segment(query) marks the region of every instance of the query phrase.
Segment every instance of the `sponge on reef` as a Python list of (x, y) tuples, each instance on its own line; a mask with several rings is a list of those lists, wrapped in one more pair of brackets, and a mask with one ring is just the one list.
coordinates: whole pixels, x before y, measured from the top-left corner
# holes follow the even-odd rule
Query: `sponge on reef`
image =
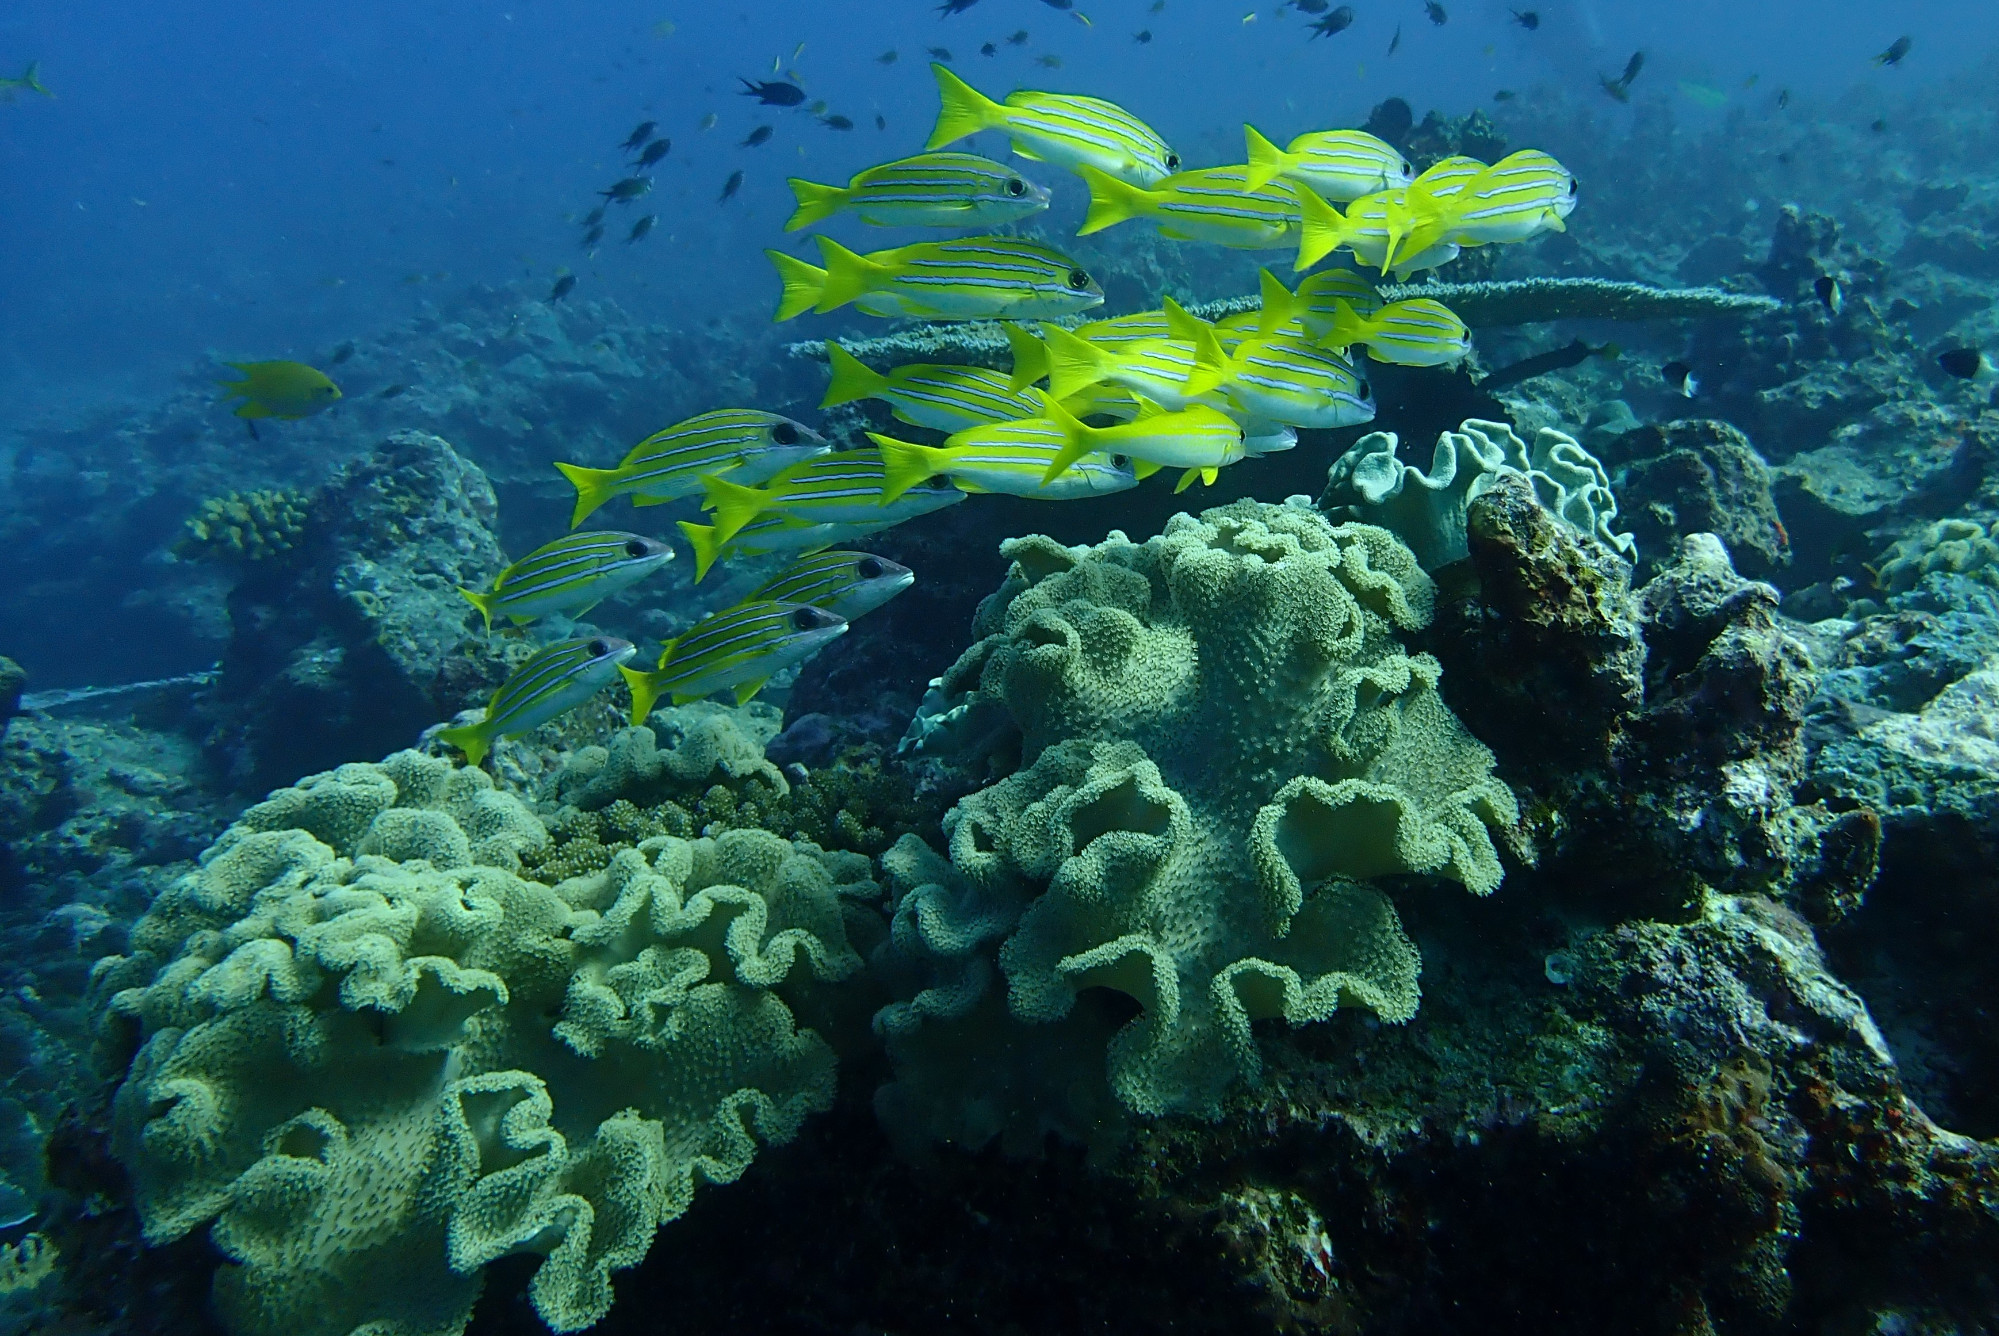
[(861, 968), (844, 930), (851, 904), (876, 897), (866, 861), (751, 829), (693, 842), (662, 836), (621, 852), (602, 871), (552, 887), (517, 876), (518, 848), (546, 835), (532, 815), (478, 772), (404, 752), (379, 765), (349, 765), (278, 792), (251, 810), (137, 926), (134, 955), (98, 962), (102, 1052), (128, 1064), (114, 1101), (114, 1149), (128, 1171), (148, 1242), (165, 1243), (206, 1225), (225, 1260), (214, 1283), (218, 1314), (242, 1336), (400, 1332), (452, 1336), (466, 1326), (485, 1264), (510, 1252), (540, 1255), (530, 1297), (553, 1330), (577, 1331), (602, 1319), (611, 1302), (610, 1272), (642, 1259), (656, 1228), (687, 1210), (696, 1183), (733, 1181), (764, 1141), (784, 1141), (833, 1096), (834, 1054), (780, 999)]
[[(1355, 1005), (1400, 1022), (1417, 1010), (1419, 960), (1377, 878), (1442, 876), (1488, 894), (1504, 874), (1491, 836), (1517, 824), (1513, 795), (1491, 773), (1493, 759), (1441, 702), (1436, 661), (1408, 653), (1399, 637), (1428, 623), (1435, 590), (1409, 550), (1382, 528), (1332, 524), (1307, 506), (1245, 502), (1170, 521), (1164, 533), (1140, 545), (1115, 532), (1095, 547), (1066, 548), (1040, 536), (1010, 541), (1007, 583), (977, 614), (982, 637), (950, 672), (1014, 722), (1024, 768), (963, 800), (947, 818), (948, 863), (905, 840), (885, 861), (895, 886), (895, 917), (883, 967), (901, 970), (902, 998), (876, 1016), (900, 1067), (877, 1105), (903, 1137), (1004, 1135), (1019, 1145), (1051, 1126), (1089, 1138), (1104, 1116), (1082, 1089), (1089, 1072), (1044, 1070), (1026, 1093), (986, 1084), (979, 1063), (964, 1059), (952, 1081), (937, 1079), (939, 1054), (995, 1051), (1000, 1072), (1022, 1025), (1050, 1028), (1030, 1042), (1049, 1055), (1089, 1051), (1121, 1110), (1218, 1116), (1228, 1090), (1262, 1067), (1252, 1021), (1278, 1017), (1299, 1025)], [(1074, 1040), (1082, 1032), (1110, 1035), (1095, 1051)], [(1004, 1016), (988, 993), (1005, 989)]]

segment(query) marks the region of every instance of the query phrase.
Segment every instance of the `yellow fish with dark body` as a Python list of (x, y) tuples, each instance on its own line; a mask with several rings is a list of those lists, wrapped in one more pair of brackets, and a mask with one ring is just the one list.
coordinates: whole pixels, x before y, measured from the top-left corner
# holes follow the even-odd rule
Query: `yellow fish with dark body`
[(236, 416), (247, 418), (271, 417), (294, 420), (317, 414), (342, 397), (340, 389), (320, 371), (296, 361), (276, 360), (259, 362), (227, 364), (243, 374), (243, 379), (218, 381), (231, 392), (228, 397), (241, 397), (246, 401), (235, 409)]

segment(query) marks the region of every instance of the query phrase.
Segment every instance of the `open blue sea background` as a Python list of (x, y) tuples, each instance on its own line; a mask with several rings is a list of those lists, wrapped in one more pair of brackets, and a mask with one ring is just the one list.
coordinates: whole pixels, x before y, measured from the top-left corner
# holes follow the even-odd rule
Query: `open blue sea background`
[[(645, 319), (688, 324), (769, 303), (773, 282), (762, 256), (791, 207), (787, 174), (830, 180), (921, 147), (936, 106), (925, 47), (948, 47), (960, 71), (995, 94), (1015, 86), (1091, 92), (1137, 109), (1196, 165), (1239, 160), (1243, 120), (1280, 138), (1320, 125), (1357, 123), (1390, 94), (1452, 116), (1486, 106), (1497, 88), (1584, 102), (1606, 135), (1624, 134), (1637, 110), (1612, 107), (1596, 88), (1636, 48), (1647, 52), (1643, 91), (1695, 80), (1730, 94), (1721, 112), (1678, 98), (1689, 134), (1730, 115), (1748, 140), (1775, 117), (1809, 118), (1852, 96), (1918, 103), (1992, 54), (1999, 11), (1958, 0), (1657, 4), (1548, 0), (1539, 31), (1522, 31), (1497, 0), (1456, 0), (1440, 28), (1412, 0), (1359, 4), (1352, 29), (1310, 41), (1296, 12), (1213, 0), (1174, 0), (1156, 14), (1142, 0), (1101, 0), (1067, 13), (1030, 0), (988, 0), (946, 20), (916, 0), (804, 5), (360, 3), (323, 7), (185, 0), (166, 6), (21, 1), (0, 10), (0, 50), (9, 69), (37, 58), (55, 97), (0, 107), (5, 246), (0, 246), (0, 430), (42, 414), (157, 394), (207, 357), (295, 357), (390, 324), (475, 282), (548, 281), (565, 266)], [(656, 119), (674, 145), (642, 207), (610, 211), (618, 223), (656, 211), (659, 229), (641, 246), (618, 245), (615, 224), (597, 258), (579, 257), (572, 222), (622, 170), (617, 144), (642, 119)], [(809, 94), (856, 123), (847, 134), (737, 96), (737, 77), (767, 77), (795, 70)], [(1867, 61), (1904, 32), (1917, 38), (1901, 68), (1874, 70)], [(770, 122), (778, 133), (755, 151), (737, 147), (753, 125)], [(1057, 217), (1080, 212), (1080, 190), (1058, 190)], [(718, 206), (723, 180), (744, 169), (742, 194)], [(1024, 26), (1032, 40), (1016, 48), (1002, 39)]]

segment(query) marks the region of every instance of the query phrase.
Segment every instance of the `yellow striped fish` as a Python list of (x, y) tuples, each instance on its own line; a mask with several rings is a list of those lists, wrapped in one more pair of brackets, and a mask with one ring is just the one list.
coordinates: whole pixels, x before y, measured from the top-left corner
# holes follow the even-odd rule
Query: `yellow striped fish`
[(1013, 389), (1006, 373), (976, 367), (916, 364), (897, 367), (885, 373), (869, 368), (831, 339), (826, 343), (831, 371), (829, 387), (821, 403), (822, 409), (872, 397), (888, 403), (895, 417), (904, 422), (949, 433), (981, 423), (1017, 420), (1039, 411), (1033, 397)]
[(1364, 343), (1372, 360), (1408, 366), (1434, 366), (1458, 363), (1469, 353), (1470, 335), (1462, 320), (1445, 305), (1432, 299), (1416, 298), (1386, 304), (1370, 316), (1363, 316), (1341, 301), (1329, 332), (1318, 344), (1324, 348), (1345, 348)]
[(609, 637), (560, 641), (542, 648), (520, 665), (494, 693), (481, 722), (439, 730), (437, 739), (464, 752), (469, 766), (479, 766), (495, 740), (527, 733), (581, 704), (612, 683), (636, 650), (630, 641)]
[(893, 525), (889, 520), (862, 524), (803, 521), (772, 511), (750, 520), (734, 533), (725, 536), (718, 526), (682, 520), (677, 523), (694, 553), (696, 564), (695, 583), (699, 583), (718, 561), (783, 552), (811, 553), (869, 536)]
[(488, 592), (459, 587), (460, 594), (482, 613), (488, 634), (496, 614), (520, 626), (551, 612), (565, 612), (579, 618), (605, 598), (639, 581), (674, 557), (669, 545), (642, 535), (617, 531), (594, 531), (568, 535), (540, 547), (501, 572)]
[(1251, 189), (1246, 184), (1246, 167), (1236, 166), (1205, 168), (1179, 173), (1148, 187), (1134, 186), (1087, 165), (1077, 169), (1089, 188), (1090, 206), (1079, 235), (1089, 235), (1133, 218), (1150, 218), (1165, 237), (1243, 249), (1282, 249), (1294, 243), (1298, 234), (1301, 206), (1291, 185), (1283, 181)]
[(570, 527), (574, 528), (596, 509), (617, 495), (630, 494), (638, 505), (660, 504), (699, 492), (703, 476), (725, 473), (745, 483), (761, 482), (796, 463), (828, 452), (832, 446), (814, 430), (781, 415), (753, 409), (719, 409), (697, 415), (650, 435), (631, 449), (616, 468), (606, 470), (559, 462), (555, 465), (578, 491)]
[[(1107, 349), (1115, 349), (1172, 338), (1173, 330), (1162, 310), (1115, 317), (1078, 326), (1070, 332), (1092, 344)], [(1010, 385), (1014, 390), (1022, 390), (1049, 374), (1047, 350), (1044, 341), (1022, 326), (1007, 323), (1003, 328), (1012, 350), (1013, 364)], [(1079, 408), (1074, 410), (1085, 416), (1087, 412)]]
[(1211, 362), (1207, 358), (1185, 388), (1190, 392), (1202, 392), (1218, 386), (1243, 413), (1258, 419), (1303, 428), (1331, 428), (1369, 422), (1376, 414), (1370, 386), (1346, 357), (1296, 336), (1281, 335), (1244, 341), (1227, 359)]
[(1442, 240), (1417, 248), (1405, 243), (1418, 226), (1435, 218), (1435, 213), (1419, 213), (1420, 205), (1411, 205), (1409, 188), (1369, 195), (1354, 201), (1342, 215), (1311, 192), (1304, 193), (1300, 243), (1295, 268), (1302, 272), (1336, 249), (1345, 248), (1364, 264), (1401, 278), (1417, 270), (1435, 268), (1456, 258), (1461, 248), (1455, 241)]
[(1340, 303), (1361, 314), (1371, 314), (1383, 304), (1371, 283), (1354, 271), (1344, 268), (1327, 269), (1307, 276), (1295, 290), (1289, 290), (1268, 268), (1260, 271), (1261, 310), (1255, 313), (1255, 331), (1265, 337), (1280, 333), (1300, 333), (1309, 340), (1318, 341), (1331, 331), (1333, 319)]
[(704, 507), (715, 512), (715, 523), (725, 541), (735, 536), (750, 520), (768, 511), (811, 522), (854, 523), (899, 523), (964, 500), (965, 493), (947, 483), (928, 483), (907, 489), (892, 502), (885, 501), (885, 465), (878, 449), (845, 451), (800, 465), (774, 478), (762, 488), (748, 488), (717, 477), (707, 480)]
[(733, 688), (737, 705), (747, 704), (775, 672), (806, 659), (847, 630), (847, 620), (830, 611), (802, 604), (759, 600), (743, 602), (705, 617), (680, 636), (664, 645), (656, 668), (646, 672), (619, 665), (633, 697), (632, 725), (642, 724), (661, 695), (678, 705), (698, 700), (720, 690)]
[(1065, 255), (1041, 243), (1006, 237), (979, 237), (924, 243), (861, 255), (824, 236), (815, 237), (827, 265), (823, 270), (774, 250), (765, 251), (779, 270), (784, 290), (775, 318), (781, 322), (810, 310), (823, 314), (851, 303), (867, 314), (934, 319), (1038, 318), (1074, 314), (1102, 304), (1104, 294), (1090, 274)]
[(932, 64), (943, 104), (926, 149), (935, 150), (980, 131), (995, 129), (1007, 134), (1017, 155), (1074, 170), (1087, 164), (1134, 185), (1148, 185), (1180, 170), (1180, 157), (1148, 126), (1117, 105), (1094, 97), (1023, 90), (1009, 94), (1003, 104), (985, 97), (940, 63)]
[(845, 187), (818, 184), (797, 177), (788, 181), (799, 203), (784, 230), (798, 231), (845, 211), (873, 226), (999, 227), (1046, 209), (1050, 192), (1003, 165), (970, 153), (939, 152), (922, 154), (869, 168), (853, 176)]
[(1549, 154), (1536, 150), (1521, 150), (1484, 169), (1450, 197), (1448, 237), (1462, 246), (1522, 242), (1545, 231), (1566, 231), (1565, 219), (1573, 212), (1579, 197), (1579, 185), (1571, 172)]
[(940, 447), (921, 445), (869, 433), (883, 455), (887, 471), (886, 501), (895, 499), (906, 489), (935, 476), (948, 477), (966, 492), (1005, 494), (1043, 500), (1070, 500), (1110, 494), (1135, 487), (1139, 479), (1129, 458), (1082, 452), (1061, 467), (1052, 463), (1071, 441), (1058, 423), (1038, 418), (1012, 422), (981, 425), (953, 435)]
[(1285, 176), (1332, 200), (1344, 203), (1374, 192), (1408, 185), (1415, 177), (1414, 169), (1399, 150), (1364, 130), (1313, 131), (1296, 137), (1282, 150), (1251, 126), (1244, 126), (1248, 157), (1247, 181), (1254, 189)]
[(747, 601), (763, 600), (808, 605), (836, 614), (849, 622), (882, 606), (913, 584), (915, 576), (906, 566), (865, 552), (833, 550), (803, 557), (751, 593)]
[(1141, 479), (1164, 467), (1184, 469), (1175, 491), (1183, 491), (1197, 477), (1212, 485), (1221, 469), (1246, 457), (1244, 430), (1229, 415), (1214, 407), (1198, 405), (1170, 412), (1140, 396), (1138, 415), (1130, 422), (1101, 428), (1085, 425), (1044, 394), (1044, 409), (1050, 421), (1067, 439), (1063, 449), (1049, 461), (1043, 480), (1050, 479), (1090, 453), (1124, 455), (1136, 461), (1134, 472)]

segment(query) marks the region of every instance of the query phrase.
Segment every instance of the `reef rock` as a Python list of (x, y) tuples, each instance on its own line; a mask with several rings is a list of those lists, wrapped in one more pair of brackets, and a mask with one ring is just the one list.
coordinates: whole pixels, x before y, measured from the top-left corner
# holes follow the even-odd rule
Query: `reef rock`
[(1772, 472), (1746, 437), (1729, 423), (1712, 420), (1681, 420), (1625, 432), (1606, 451), (1616, 462), (1613, 480), (1640, 551), (1659, 556), (1673, 553), (1680, 538), (1696, 532), (1713, 533), (1726, 545), (1735, 566), (1753, 576), (1765, 576), (1790, 563), (1790, 542), (1772, 496)]
[(949, 862), (907, 837), (888, 863), (897, 883), (894, 933), (885, 966), (914, 985), (877, 1017), (899, 1069), (877, 1106), (902, 1135), (1030, 1144), (1050, 1125), (1093, 1140), (1121, 1113), (1218, 1115), (1223, 1095), (1262, 1067), (1253, 1021), (1280, 1017), (1299, 1025), (1356, 1005), (1394, 1022), (1415, 1014), (1419, 959), (1383, 887), (1409, 877), (1441, 877), (1486, 895), (1504, 876), (1494, 837), (1514, 839), (1513, 795), (1491, 775), (1491, 757), (1440, 701), (1437, 662), (1402, 643), (1429, 620), (1434, 588), (1408, 550), (1381, 528), (1331, 524), (1307, 506), (1245, 502), (1175, 519), (1143, 545), (1114, 532), (1098, 546), (1067, 548), (1039, 536), (1009, 541), (1010, 574), (976, 618), (981, 638), (950, 672), (1012, 730), (1019, 771), (963, 800), (946, 819)]
[(498, 506), (484, 474), (437, 436), (404, 431), (345, 467), (311, 497), (307, 531), (283, 560), (254, 563), (229, 597), (231, 639), (211, 705), (218, 723), (210, 743), (221, 752), (235, 786), (252, 793), (268, 789), (357, 753), (378, 753), (414, 740), (423, 728), (463, 708), (498, 675), (456, 586), (479, 587), (505, 565), (494, 531)]

